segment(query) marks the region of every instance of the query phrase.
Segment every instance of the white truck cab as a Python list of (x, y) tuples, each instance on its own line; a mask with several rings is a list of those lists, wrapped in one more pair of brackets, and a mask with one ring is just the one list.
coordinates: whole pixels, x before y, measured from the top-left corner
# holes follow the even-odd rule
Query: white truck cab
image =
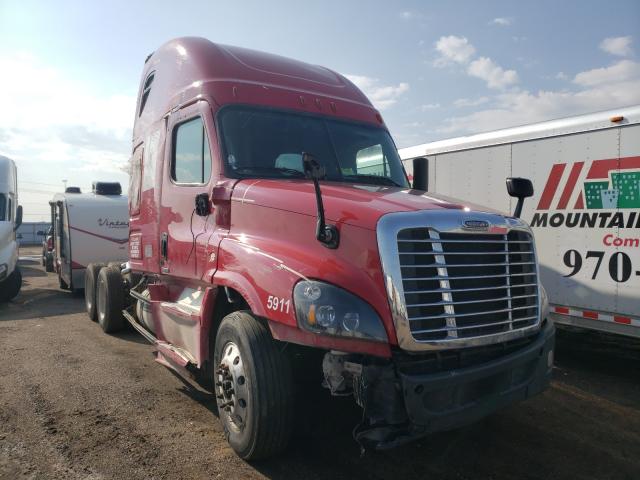
[(17, 265), (18, 255), (18, 245), (16, 239), (16, 231), (22, 222), (22, 207), (18, 205), (17, 182), (17, 172), (15, 164), (12, 160), (0, 155), (0, 302), (5, 302), (11, 300), (19, 293), (22, 282), (21, 273)]

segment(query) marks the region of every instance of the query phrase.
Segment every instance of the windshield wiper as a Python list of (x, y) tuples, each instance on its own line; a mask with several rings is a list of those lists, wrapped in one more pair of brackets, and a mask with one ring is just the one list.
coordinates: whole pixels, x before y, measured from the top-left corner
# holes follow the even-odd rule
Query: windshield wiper
[(249, 166), (245, 167), (240, 167), (235, 169), (234, 171), (240, 173), (249, 173), (247, 174), (256, 173), (256, 174), (265, 173), (282, 174), (286, 176), (291, 176), (301, 178), (305, 178), (305, 174), (298, 170), (289, 168), (279, 167), (257, 166)]
[[(390, 178), (382, 176), (374, 175), (360, 174), (355, 175), (343, 175), (344, 179), (358, 183), (370, 183), (378, 185), (383, 185), (403, 187), (397, 183)], [(361, 179), (364, 182), (360, 182)]]

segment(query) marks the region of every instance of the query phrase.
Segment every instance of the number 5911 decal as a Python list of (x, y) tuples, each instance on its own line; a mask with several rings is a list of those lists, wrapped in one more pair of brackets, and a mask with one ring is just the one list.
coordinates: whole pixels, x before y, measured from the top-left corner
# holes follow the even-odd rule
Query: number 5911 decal
[(278, 311), (286, 313), (289, 313), (290, 309), (290, 299), (285, 299), (280, 297), (272, 296), (274, 295), (269, 295), (266, 303), (267, 309), (274, 311)]

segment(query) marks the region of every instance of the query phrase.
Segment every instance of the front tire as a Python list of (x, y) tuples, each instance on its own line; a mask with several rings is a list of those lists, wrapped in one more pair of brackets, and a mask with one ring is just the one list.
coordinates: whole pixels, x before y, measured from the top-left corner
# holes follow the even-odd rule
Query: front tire
[(100, 271), (97, 278), (97, 291), (96, 296), (97, 314), (98, 322), (105, 333), (114, 333), (122, 329), (124, 325), (124, 319), (122, 312), (124, 305), (124, 295), (122, 278), (119, 270), (109, 267), (103, 267)]
[(97, 279), (100, 271), (106, 265), (103, 263), (90, 263), (87, 267), (85, 273), (84, 293), (86, 309), (89, 317), (93, 322), (97, 321), (96, 292)]
[(229, 444), (240, 457), (246, 460), (255, 460), (272, 456), (283, 451), (287, 445), (293, 428), (293, 390), (290, 364), (287, 359), (279, 350), (267, 327), (258, 321), (249, 311), (237, 311), (226, 316), (219, 327), (215, 341), (214, 364), (214, 385), (220, 418)]
[(22, 277), (20, 269), (16, 266), (14, 270), (0, 285), (0, 301), (6, 302), (11, 300), (17, 296), (21, 288), (22, 284)]

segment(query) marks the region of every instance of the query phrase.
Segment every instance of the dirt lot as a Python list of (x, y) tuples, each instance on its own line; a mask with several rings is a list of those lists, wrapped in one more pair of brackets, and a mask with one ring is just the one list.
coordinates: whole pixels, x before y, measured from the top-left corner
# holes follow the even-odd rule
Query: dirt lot
[[(46, 274), (36, 259), (23, 259), (24, 284), (22, 293), (10, 304), (0, 306), (0, 454), (0, 478), (179, 478), (398, 479), (413, 478), (498, 479), (549, 478), (640, 479), (640, 342), (586, 332), (560, 332), (553, 385), (540, 397), (511, 407), (472, 426), (437, 435), (393, 451), (366, 454), (362, 459), (351, 437), (351, 429), (357, 422), (360, 414), (348, 399), (332, 399), (322, 390), (313, 391), (305, 401), (311, 413), (306, 427), (284, 457), (252, 465), (238, 459), (226, 444), (216, 416), (215, 403), (209, 394), (185, 383), (154, 361), (152, 347), (133, 331), (109, 337), (85, 316), (82, 297), (58, 290), (56, 276)], [(22, 250), (21, 256), (38, 252)]]

